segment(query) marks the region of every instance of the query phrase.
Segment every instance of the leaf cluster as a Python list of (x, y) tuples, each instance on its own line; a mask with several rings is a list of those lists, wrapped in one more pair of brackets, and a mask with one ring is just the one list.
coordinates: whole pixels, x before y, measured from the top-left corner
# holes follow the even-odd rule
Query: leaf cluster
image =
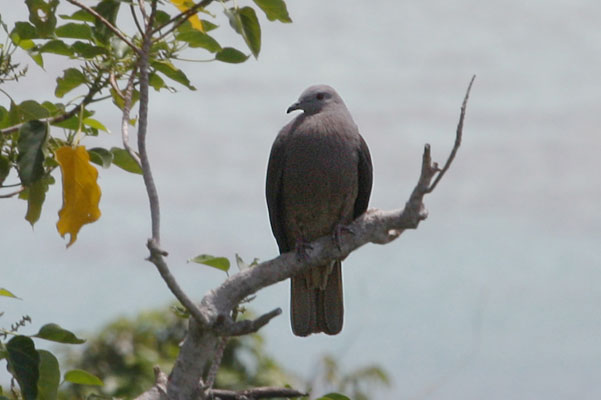
[[(109, 99), (121, 113), (126, 105), (127, 94), (131, 93), (130, 109), (139, 100), (140, 50), (144, 35), (151, 35), (151, 45), (149, 55), (149, 85), (156, 91), (174, 91), (173, 82), (195, 91), (186, 73), (177, 65), (184, 60), (183, 54), (199, 54), (197, 61), (215, 61), (235, 64), (246, 61), (252, 55), (257, 59), (261, 49), (261, 29), (257, 11), (262, 12), (269, 21), (291, 22), (284, 0), (248, 0), (246, 4), (220, 2), (223, 18), (208, 10), (212, 1), (173, 0), (163, 1), (100, 0), (81, 2), (73, 0), (25, 0), (20, 6), (27, 7), (29, 18), (9, 25), (0, 19), (0, 31), (6, 34), (4, 44), (0, 44), (0, 82), (26, 78), (27, 66), (22, 67), (11, 60), (15, 51), (25, 52), (35, 64), (43, 68), (49, 57), (62, 58), (67, 66), (56, 79), (54, 97), (43, 101), (31, 99), (18, 102), (7, 92), (0, 90), (8, 101), (0, 106), (0, 198), (17, 196), (28, 202), (25, 219), (33, 225), (39, 219), (47, 192), (56, 182), (52, 175), (58, 166), (57, 151), (65, 147), (77, 147), (108, 130), (104, 123), (94, 118), (93, 104)], [(86, 147), (90, 161), (105, 168), (115, 165), (131, 173), (142, 173), (134, 155), (122, 148)], [(251, 54), (234, 47), (221, 44), (212, 34), (220, 28), (221, 22), (225, 22), (240, 35)], [(80, 214), (89, 214), (91, 198), (83, 196), (73, 207), (82, 207)], [(156, 3), (152, 26), (145, 27), (151, 3)], [(63, 12), (65, 1), (77, 5), (78, 10), (68, 13)], [(70, 169), (61, 166), (64, 184)], [(63, 184), (63, 198), (69, 197)], [(71, 244), (77, 232), (71, 235)], [(135, 118), (128, 122), (135, 125)], [(95, 196), (93, 189), (88, 196)]]
[[(58, 360), (54, 354), (49, 351), (37, 348), (33, 339), (42, 339), (48, 341), (65, 344), (81, 344), (86, 341), (79, 338), (71, 332), (53, 323), (42, 326), (36, 334), (30, 335), (20, 334), (16, 331), (32, 321), (26, 316), (17, 322), (12, 324), (10, 330), (0, 329), (0, 361), (5, 361), (8, 372), (12, 375), (18, 386), (11, 387), (10, 396), (3, 394), (3, 390), (0, 386), (0, 399), (7, 399), (11, 398), (29, 400), (58, 400), (58, 390), (61, 383), (61, 374)], [(86, 371), (78, 369), (73, 369), (64, 373), (62, 381), (82, 385), (102, 385), (103, 383), (100, 379)], [(0, 296), (18, 298), (6, 289), (0, 288)]]

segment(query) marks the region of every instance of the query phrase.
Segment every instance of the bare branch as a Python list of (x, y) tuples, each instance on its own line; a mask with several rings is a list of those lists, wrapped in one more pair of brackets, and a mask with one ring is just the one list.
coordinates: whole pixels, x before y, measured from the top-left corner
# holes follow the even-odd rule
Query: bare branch
[(133, 50), (140, 55), (141, 50), (132, 43), (123, 33), (96, 11), (92, 8), (82, 3), (77, 0), (67, 0), (68, 2), (81, 8), (85, 10), (91, 14), (99, 20), (103, 24), (114, 33), (122, 40)]
[(154, 264), (165, 282), (171, 291), (182, 305), (187, 309), (195, 320), (201, 325), (208, 325), (209, 322), (207, 317), (201, 311), (197, 305), (193, 302), (189, 298), (181, 288), (170, 271), (164, 260), (166, 253), (159, 248), (155, 242), (152, 239), (148, 241), (147, 246), (151, 254), (148, 260)]
[(280, 315), (282, 312), (281, 308), (277, 308), (253, 320), (246, 320), (231, 322), (222, 326), (221, 320), (217, 320), (214, 327), (215, 331), (218, 335), (229, 336), (240, 336), (256, 332), (268, 323), (273, 318)]
[(152, 23), (156, 6), (156, 0), (153, 3), (153, 11), (147, 24), (145, 34), (143, 38), (143, 44), (139, 60), (140, 82), (140, 100), (139, 115), (138, 138), (138, 148), (140, 156), (140, 160), (143, 172), (143, 177), (150, 204), (152, 231), (152, 242), (158, 247), (160, 247), (160, 211), (158, 194), (151, 170), (146, 145), (147, 126), (148, 122), (148, 116), (149, 64), (149, 57), (151, 42)]
[(445, 174), (454, 159), (458, 149), (461, 143), (462, 137), (463, 124), (468, 100), (472, 85), (477, 75), (473, 75), (470, 81), (465, 95), (462, 104), (461, 108), (460, 117), (457, 128), (456, 133), (456, 137), (455, 141), (454, 146), (444, 166), (432, 184), (427, 190), (426, 193), (431, 193)]
[(137, 70), (136, 66), (132, 71), (127, 84), (123, 98), (124, 101), (123, 108), (121, 129), (122, 133), (122, 140), (124, 147), (135, 161), (141, 168), (141, 162), (139, 157), (132, 148), (129, 143), (129, 131), (130, 111), (133, 93), (134, 82)]
[(144, 5), (144, 0), (138, 0), (138, 5), (140, 9), (141, 14), (142, 14), (145, 26), (149, 25), (148, 24), (148, 16), (146, 12), (145, 3)]
[(130, 6), (130, 11), (131, 13), (136, 26), (140, 34), (143, 35), (144, 33), (144, 32), (141, 26), (134, 8), (133, 3), (130, 3), (129, 8)]
[(209, 392), (210, 398), (217, 398), (223, 400), (249, 400), (273, 398), (287, 398), (306, 397), (308, 394), (293, 389), (273, 387), (258, 387), (256, 388), (238, 391), (219, 389), (214, 389)]

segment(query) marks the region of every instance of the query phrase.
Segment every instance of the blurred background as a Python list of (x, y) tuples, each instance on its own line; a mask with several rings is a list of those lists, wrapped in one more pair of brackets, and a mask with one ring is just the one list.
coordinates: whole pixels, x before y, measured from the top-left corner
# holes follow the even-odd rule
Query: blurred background
[[(346, 319), (341, 335), (298, 338), (291, 334), (288, 317), (289, 285), (286, 281), (262, 291), (251, 306), (258, 314), (281, 306), (285, 312), (263, 329), (267, 350), (290, 371), (308, 377), (318, 356), (327, 351), (348, 367), (376, 362), (390, 373), (393, 384), (381, 397), (400, 399), (567, 399), (597, 399), (601, 397), (601, 179), (597, 166), (601, 147), (601, 3), (592, 0), (573, 2), (547, 0), (490, 2), (472, 1), (288, 1), (293, 24), (268, 23), (262, 14), (263, 45), (260, 57), (237, 66), (219, 63), (180, 64), (198, 90), (174, 94), (151, 92), (149, 149), (162, 206), (162, 239), (173, 272), (192, 298), (198, 298), (225, 279), (222, 272), (185, 262), (199, 253), (266, 260), (278, 255), (270, 229), (264, 197), (264, 177), (271, 143), (280, 128), (292, 117), (284, 111), (309, 84), (328, 83), (340, 92), (371, 149), (374, 166), (373, 208), (402, 208), (418, 177), (423, 144), (431, 143), (435, 159), (443, 162), (452, 146), (461, 102), (471, 75), (477, 74), (465, 121), (464, 142), (450, 171), (426, 203), (431, 216), (418, 227), (387, 246), (367, 245), (352, 254), (344, 264)], [(53, 321), (84, 336), (116, 317), (167, 304), (173, 298), (153, 266), (144, 260), (150, 231), (148, 203), (141, 178), (113, 167), (100, 172), (102, 219), (82, 228), (77, 241), (69, 250), (54, 228), (61, 205), (60, 184), (51, 188), (40, 220), (33, 230), (25, 220), (26, 202), (16, 199), (0, 200), (0, 284), (24, 300), (0, 299), (5, 325), (27, 312), (34, 320), (32, 329)], [(29, 77), (16, 85), (3, 87), (18, 100), (50, 98), (57, 74), (67, 66), (47, 57), (45, 72), (31, 62)], [(96, 106), (97, 116), (113, 133), (85, 140), (85, 146), (120, 146), (120, 113), (111, 103)], [(5, 23), (27, 18), (25, 4), (1, 11)], [(243, 48), (242, 40), (220, 28), (220, 42)]]

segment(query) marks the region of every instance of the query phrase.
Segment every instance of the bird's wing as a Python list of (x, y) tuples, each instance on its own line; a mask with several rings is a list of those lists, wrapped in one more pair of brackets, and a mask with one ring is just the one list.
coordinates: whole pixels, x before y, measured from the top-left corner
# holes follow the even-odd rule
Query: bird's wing
[(354, 208), (354, 218), (357, 218), (367, 210), (372, 187), (372, 182), (373, 168), (370, 153), (367, 145), (363, 138), (360, 136), (360, 144), (358, 152), (359, 153), (358, 174), (358, 193)]
[(272, 147), (268, 164), (266, 180), (266, 197), (272, 231), (276, 239), (280, 252), (283, 253), (290, 251), (284, 227), (284, 220), (281, 191), (282, 187), (282, 179), (285, 162), (285, 142), (287, 135), (291, 128), (290, 124), (282, 128)]

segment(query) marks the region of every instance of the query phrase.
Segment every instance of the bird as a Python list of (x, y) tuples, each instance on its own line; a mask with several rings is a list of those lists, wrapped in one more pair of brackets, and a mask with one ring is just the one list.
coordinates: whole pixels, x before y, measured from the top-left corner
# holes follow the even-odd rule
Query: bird
[[(273, 143), (268, 161), (265, 190), (271, 228), (281, 254), (294, 250), (301, 259), (305, 256), (310, 242), (325, 235), (332, 235), (333, 240), (339, 240), (342, 231), (349, 230), (348, 225), (367, 210), (372, 187), (373, 169), (369, 150), (342, 98), (330, 85), (312, 85), (304, 90), (297, 101), (287, 109), (287, 114), (297, 110), (303, 111), (280, 130)], [(307, 336), (313, 333), (337, 334), (342, 330), (344, 310), (341, 260), (335, 260), (325, 265), (314, 267), (291, 278), (291, 295), (290, 302), (292, 331), (297, 336)]]

